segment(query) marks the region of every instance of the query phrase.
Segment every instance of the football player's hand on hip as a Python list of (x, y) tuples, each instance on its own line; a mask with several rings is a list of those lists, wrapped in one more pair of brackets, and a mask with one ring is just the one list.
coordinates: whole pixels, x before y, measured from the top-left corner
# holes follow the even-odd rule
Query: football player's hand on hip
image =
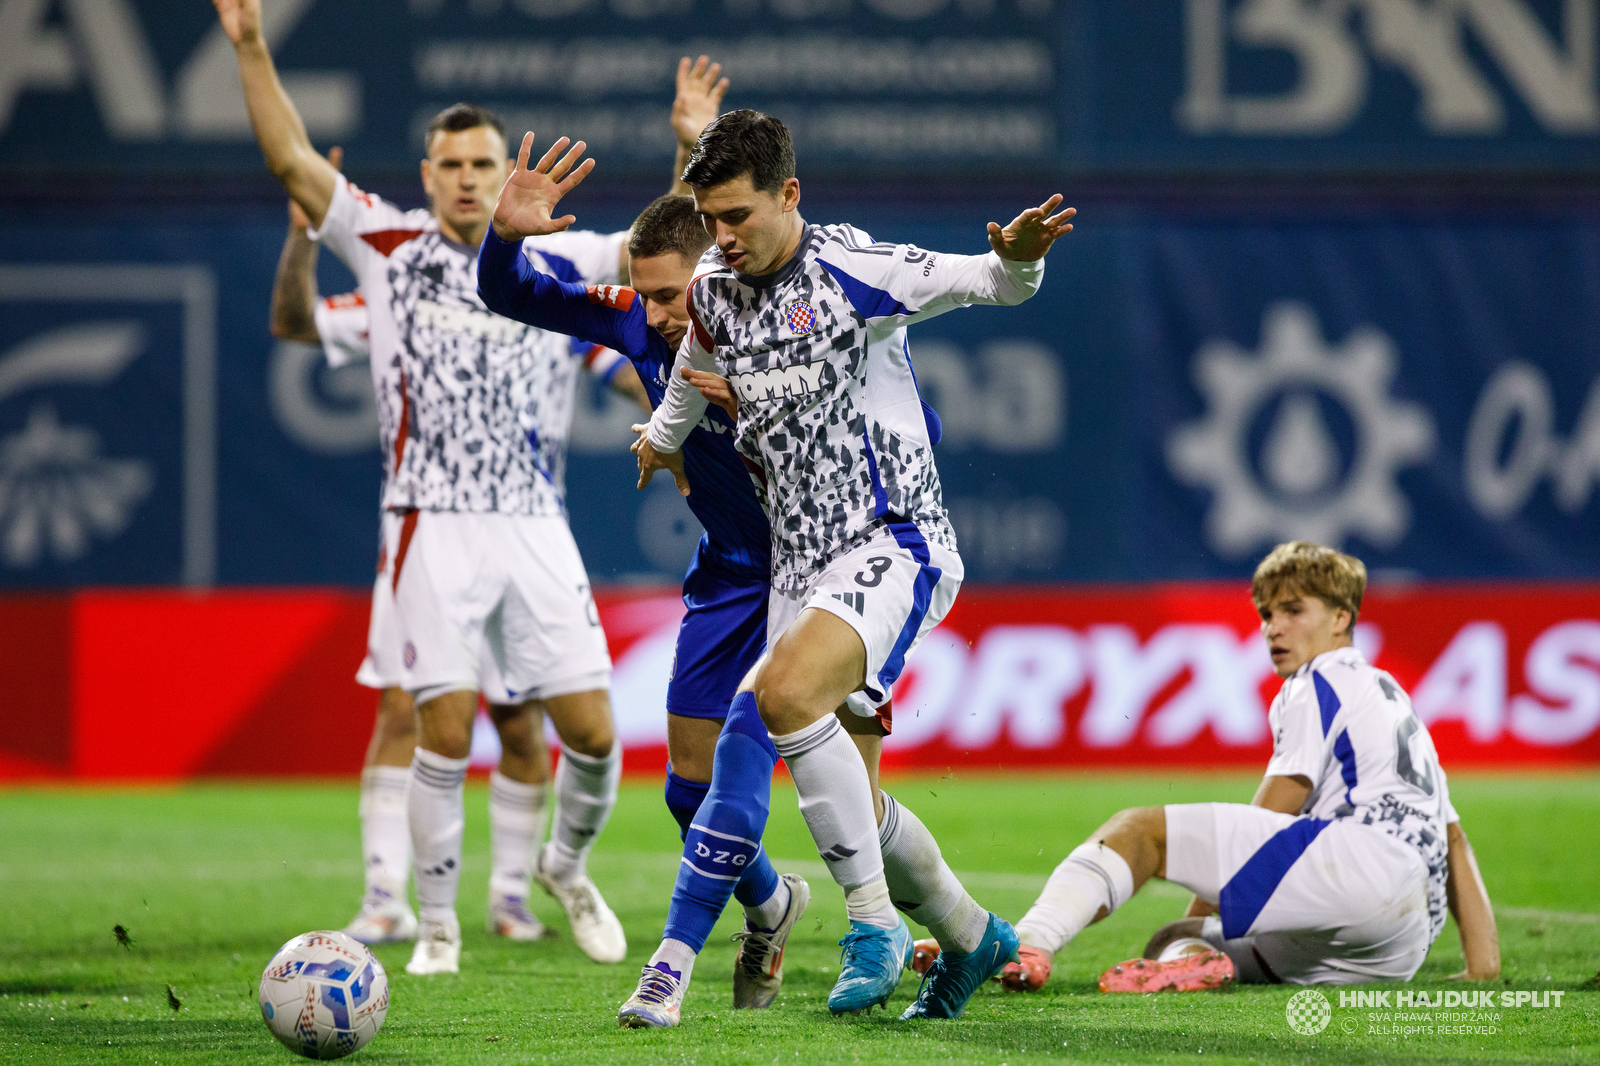
[(1047, 253), (1054, 241), (1072, 230), (1071, 220), (1076, 214), (1075, 208), (1069, 208), (1057, 214), (1051, 214), (1063, 202), (1063, 197), (1057, 193), (1038, 207), (1026, 209), (1010, 223), (1003, 227), (991, 221), (987, 226), (989, 242), (997, 255), (1004, 259), (1027, 262), (1039, 260)]
[(528, 236), (549, 234), (565, 230), (576, 221), (575, 215), (552, 217), (554, 209), (564, 195), (581, 183), (594, 167), (594, 159), (580, 159), (587, 147), (583, 140), (572, 144), (564, 137), (557, 140), (532, 169), (528, 165), (535, 134), (527, 132), (522, 140), (515, 168), (500, 192), (492, 221), (496, 233), (502, 240), (513, 241)]
[(639, 437), (630, 448), (637, 457), (640, 476), (636, 487), (641, 490), (647, 486), (657, 471), (664, 470), (670, 472), (681, 495), (686, 496), (690, 495), (690, 487), (684, 469), (682, 452), (662, 453), (656, 451), (645, 434), (647, 427), (642, 424), (635, 424), (631, 428)]

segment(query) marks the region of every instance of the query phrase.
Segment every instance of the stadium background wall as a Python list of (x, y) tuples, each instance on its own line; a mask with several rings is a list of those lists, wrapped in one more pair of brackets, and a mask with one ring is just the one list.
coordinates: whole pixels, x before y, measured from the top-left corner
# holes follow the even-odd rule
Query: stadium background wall
[[(1593, 0), (1522, 0), (1437, 7), (1457, 32), (1412, 40), (1387, 20), (1413, 0), (1350, 5), (1333, 21), (1298, 7), (1265, 34), (1255, 0), (1133, 5), (1104, 0), (571, 0), (560, 5), (449, 0), (284, 0), (268, 8), (275, 51), (318, 145), (343, 144), (353, 179), (407, 206), (417, 204), (418, 123), (457, 97), (491, 103), (517, 128), (587, 137), (600, 168), (570, 203), (584, 227), (619, 228), (666, 183), (669, 79), (676, 56), (705, 49), (728, 62), (733, 106), (767, 107), (795, 125), (808, 218), (855, 221), (878, 237), (961, 253), (983, 250), (980, 226), (1060, 189), (1082, 212), (1037, 298), (1020, 308), (951, 314), (914, 331), (911, 357), (947, 428), (939, 463), (971, 583), (947, 628), (915, 661), (890, 758), (909, 766), (1261, 761), (1261, 672), (1241, 582), (1266, 546), (1295, 535), (1335, 543), (1366, 558), (1375, 578), (1366, 633), (1435, 726), (1446, 763), (1595, 761), (1600, 699), (1600, 191), (1600, 5)], [(264, 320), (284, 214), (249, 133), (231, 59), (207, 5), (172, 0), (0, 3), (20, 37), (0, 57), (0, 714), (5, 775), (166, 776), (196, 773), (348, 772), (363, 746), (372, 702), (348, 677), (361, 649), (380, 466), (365, 368), (328, 372), (313, 349), (271, 341)], [(656, 657), (676, 607), (669, 593), (700, 531), (670, 488), (632, 491), (626, 408), (591, 386), (580, 401), (567, 479), (573, 528), (606, 604), (633, 767), (659, 772)], [(323, 291), (351, 284), (341, 265), (324, 256)]]

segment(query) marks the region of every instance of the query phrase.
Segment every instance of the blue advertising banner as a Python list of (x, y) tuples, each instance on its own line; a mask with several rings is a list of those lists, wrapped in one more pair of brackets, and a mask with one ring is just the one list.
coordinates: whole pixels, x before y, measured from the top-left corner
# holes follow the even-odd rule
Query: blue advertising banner
[[(973, 174), (1009, 171), (1403, 173), (1447, 169), (1595, 173), (1600, 166), (1600, 5), (1594, 0), (1196, 0), (1158, 3), (1093, 0), (265, 0), (265, 31), (289, 90), (317, 144), (342, 143), (357, 177), (413, 171), (421, 154), (420, 131), (439, 109), (462, 98), (498, 108), (513, 129), (586, 138), (606, 175), (653, 176), (673, 155), (666, 118), (678, 57), (706, 52), (722, 62), (733, 84), (727, 105), (767, 109), (789, 122), (808, 172), (860, 180), (891, 173)], [(210, 5), (192, 0), (0, 0), (0, 173), (39, 177), (64, 170), (146, 176), (261, 172), (232, 55)]]
[[(1600, 211), (1484, 213), (1469, 206), (1423, 218), (1373, 208), (1164, 210), (1083, 203), (1078, 228), (1052, 253), (1042, 292), (1021, 307), (959, 310), (912, 329), (911, 350), (923, 389), (946, 427), (936, 456), (971, 581), (1137, 581), (1245, 575), (1271, 543), (1302, 536), (1356, 550), (1376, 571), (1438, 579), (1600, 577)], [(375, 561), (379, 462), (369, 378), (363, 365), (329, 371), (316, 348), (274, 342), (266, 332), (267, 297), (284, 226), (276, 211), (175, 210), (0, 218), (0, 585), (367, 583)], [(700, 532), (668, 482), (634, 491), (628, 426), (638, 412), (587, 380), (572, 431), (567, 494), (575, 533), (596, 580), (670, 579), (679, 575)], [(808, 218), (857, 222), (876, 237), (959, 253), (984, 250), (983, 222), (1010, 217), (1016, 204), (952, 204), (934, 213), (810, 199)], [(585, 201), (569, 200), (582, 226), (624, 227), (632, 205)], [(350, 285), (342, 266), (324, 256), (324, 292)]]

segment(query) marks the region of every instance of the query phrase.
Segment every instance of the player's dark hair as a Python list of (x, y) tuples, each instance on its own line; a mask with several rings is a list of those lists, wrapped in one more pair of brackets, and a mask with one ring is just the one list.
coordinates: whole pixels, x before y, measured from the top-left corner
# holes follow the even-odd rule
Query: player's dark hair
[(1328, 547), (1305, 541), (1293, 541), (1278, 545), (1259, 564), (1253, 577), (1252, 598), (1259, 612), (1285, 596), (1311, 596), (1321, 600), (1331, 610), (1344, 609), (1349, 611), (1351, 629), (1358, 617), (1367, 579), (1367, 571), (1361, 560)]
[(424, 144), (425, 155), (430, 151), (435, 135), (442, 132), (458, 132), (481, 127), (493, 128), (500, 136), (503, 143), (506, 139), (505, 127), (501, 119), (492, 111), (484, 107), (463, 102), (454, 104), (440, 112), (430, 123), (425, 131)]
[(726, 113), (713, 121), (701, 133), (682, 176), (684, 182), (697, 190), (717, 186), (748, 174), (755, 190), (775, 194), (795, 173), (795, 159), (790, 132), (781, 120), (757, 111), (742, 109)]
[(713, 240), (699, 216), (692, 196), (668, 194), (657, 198), (635, 220), (628, 239), (628, 254), (635, 258), (648, 258), (675, 252), (693, 264), (710, 245)]

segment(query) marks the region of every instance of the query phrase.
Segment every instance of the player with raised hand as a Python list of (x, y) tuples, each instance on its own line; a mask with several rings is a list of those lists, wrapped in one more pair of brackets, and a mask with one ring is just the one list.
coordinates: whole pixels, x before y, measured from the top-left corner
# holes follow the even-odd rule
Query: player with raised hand
[(1123, 810), (1058, 865), (1038, 900), (1016, 927), (1024, 945), (1001, 979), (1012, 990), (1037, 990), (1049, 978), (1053, 956), (1087, 925), (1107, 917), (1153, 876), (1183, 885), (1198, 895), (1187, 917), (1163, 927), (1148, 943), (1144, 958), (1113, 966), (1099, 980), (1103, 991), (1202, 990), (1233, 981), (1304, 984), (1410, 980), (1451, 912), (1458, 923), (1467, 969), (1455, 977), (1485, 981), (1499, 976), (1500, 959), (1493, 911), (1428, 732), (1394, 678), (1370, 665), (1351, 640), (1367, 578), (1361, 561), (1320, 545), (1299, 541), (1279, 545), (1259, 564), (1251, 591), (1275, 670), (1285, 681), (1268, 714), (1275, 748), (1253, 802), (1182, 804)]
[[(576, 367), (569, 339), (492, 316), (476, 298), (476, 251), (510, 165), (499, 120), (483, 109), (461, 104), (445, 110), (426, 130), (421, 174), (432, 212), (404, 212), (352, 186), (312, 148), (262, 39), (260, 0), (213, 0), (225, 32), (233, 43), (251, 119), (268, 165), (318, 232), (356, 273), (369, 314), (369, 337), (388, 472), (384, 493), (387, 575), (398, 624), (392, 655), (420, 711), (420, 741), (414, 752), (406, 801), (421, 922), (410, 973), (456, 972), (461, 938), (455, 908), (463, 829), (462, 792), (486, 647), (510, 699), (542, 701), (563, 742), (551, 839), (535, 861), (535, 878), (564, 905), (579, 945), (597, 961), (619, 961), (626, 951), (623, 930), (586, 873), (585, 858), (614, 806), (620, 765), (608, 697), (610, 662), (584, 569), (564, 517), (563, 470)], [(563, 234), (561, 245), (524, 249), (551, 271), (574, 280), (616, 281), (622, 235)], [(532, 784), (504, 781), (498, 792), (532, 823), (538, 797)]]
[[(635, 992), (618, 1012), (621, 1024), (632, 1027), (676, 1026), (698, 953), (732, 895), (743, 903), (746, 918), (734, 974), (734, 1008), (770, 1006), (781, 987), (784, 946), (809, 899), (809, 887), (797, 874), (778, 877), (760, 844), (756, 820), (765, 820), (776, 753), (758, 716), (729, 717), (730, 700), (764, 648), (770, 565), (770, 529), (754, 484), (732, 441), (734, 417), (714, 407), (684, 442), (685, 467), (697, 490), (687, 502), (706, 530), (684, 581), (685, 618), (680, 626), (667, 695), (669, 764), (665, 799), (681, 829), (683, 854), (661, 944), (648, 961)], [(550, 219), (566, 189), (545, 174), (553, 154), (528, 171), (529, 139), (525, 139), (516, 171), (501, 192), (493, 227), (480, 251), (479, 286), (485, 305), (509, 317), (616, 348), (635, 361), (654, 401), (663, 396), (677, 347), (690, 326), (686, 297), (696, 262), (710, 242), (690, 196), (669, 194), (653, 202), (633, 223), (629, 240), (631, 290), (563, 284), (516, 254), (516, 241), (566, 225), (570, 217)], [(717, 100), (693, 91), (702, 111), (684, 105), (687, 58), (682, 64), (675, 125), (688, 145), (714, 116)]]
[[(357, 673), (357, 682), (381, 692), (361, 779), (360, 816), (365, 885), (361, 909), (343, 931), (366, 944), (413, 939), (418, 924), (407, 900), (412, 858), (406, 796), (417, 735), (414, 701), (404, 687), (393, 599), (386, 562), (382, 557), (375, 582), (367, 654)], [(486, 926), (490, 933), (521, 941), (539, 940), (550, 933), (527, 905), (532, 858), (543, 842), (551, 762), (543, 734), (544, 708), (538, 701), (517, 701), (504, 691), (491, 655), (485, 655), (482, 667), (489, 717), (499, 735), (501, 755), (491, 775), (488, 796), (491, 850)], [(369, 360), (369, 316), (360, 290), (319, 298), (315, 274), (319, 244), (308, 236), (309, 221), (295, 200), (288, 200), (290, 220), (274, 281), (269, 326), (274, 337), (320, 345), (331, 368)], [(597, 345), (586, 345), (585, 369), (649, 412), (652, 406), (631, 363), (620, 354)], [(328, 152), (329, 163), (339, 170), (343, 151), (336, 146)]]
[[(746, 110), (723, 115), (703, 132), (683, 176), (716, 243), (698, 265), (688, 301), (692, 324), (677, 366), (726, 376), (739, 398), (738, 448), (760, 471), (773, 528), (773, 568), (767, 651), (734, 700), (729, 718), (759, 714), (796, 784), (802, 811), (820, 853), (843, 890), (851, 924), (829, 1008), (856, 1013), (888, 1000), (911, 953), (911, 936), (896, 904), (929, 929), (945, 948), (904, 1017), (957, 1017), (974, 991), (1016, 953), (1017, 939), (1010, 926), (978, 905), (952, 875), (931, 835), (908, 809), (876, 788), (878, 757), (891, 724), (881, 712), (909, 653), (952, 605), (963, 573), (932, 455), (932, 443), (908, 355), (906, 326), (964, 305), (1021, 303), (1039, 288), (1045, 253), (1071, 227), (1058, 195), (1002, 226), (990, 224), (991, 254), (966, 257), (877, 242), (848, 225), (811, 225), (802, 220), (790, 133), (773, 117)], [(708, 399), (679, 372), (636, 447), (643, 485), (656, 469), (670, 469), (687, 495), (692, 487), (676, 454), (705, 413)]]

